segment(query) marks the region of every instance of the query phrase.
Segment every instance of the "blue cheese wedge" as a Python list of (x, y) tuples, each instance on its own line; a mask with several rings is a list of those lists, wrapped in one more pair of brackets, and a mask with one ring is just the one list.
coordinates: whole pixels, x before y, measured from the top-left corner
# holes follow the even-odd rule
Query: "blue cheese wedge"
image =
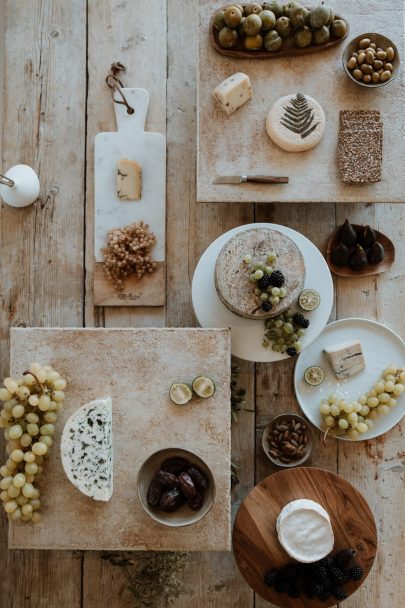
[(112, 399), (108, 397), (89, 402), (74, 412), (65, 425), (62, 436), (61, 445), (61, 453), (62, 463), (67, 476), (73, 485), (85, 495), (99, 501), (109, 501), (113, 492), (113, 453), (112, 430)]
[(365, 367), (365, 360), (360, 342), (355, 340), (323, 348), (328, 359), (335, 374), (338, 379), (344, 378), (348, 378), (362, 371)]
[(117, 162), (117, 195), (120, 200), (141, 200), (142, 180), (142, 169), (140, 164), (135, 161), (126, 159), (122, 159)]
[(214, 97), (224, 112), (229, 116), (245, 103), (252, 98), (252, 89), (249, 77), (245, 73), (238, 72), (230, 76), (221, 83), (214, 89), (213, 94)]
[(277, 519), (276, 528), (278, 534), (279, 542), (290, 557), (302, 563), (311, 563), (320, 560), (332, 551), (334, 544), (334, 536), (329, 515), (325, 509), (319, 504), (314, 501), (307, 499), (298, 499), (287, 504), (281, 511)]

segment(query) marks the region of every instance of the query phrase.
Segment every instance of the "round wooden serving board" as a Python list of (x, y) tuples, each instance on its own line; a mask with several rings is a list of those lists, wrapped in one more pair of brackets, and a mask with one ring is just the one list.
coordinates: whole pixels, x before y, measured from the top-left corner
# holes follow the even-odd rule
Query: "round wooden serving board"
[[(349, 33), (349, 24), (345, 18), (336, 15), (334, 19), (344, 19), (347, 25), (347, 31), (344, 37), (337, 39), (330, 39), (327, 43), (320, 45), (311, 44), (308, 48), (296, 48), (293, 37), (283, 40), (283, 46), (279, 51), (271, 52), (265, 50), (255, 51), (249, 51), (245, 50), (242, 39), (239, 39), (235, 48), (228, 49), (222, 48), (219, 44), (219, 31), (213, 27), (213, 22), (215, 13), (213, 13), (209, 27), (209, 34), (212, 47), (220, 54), (240, 59), (275, 59), (285, 57), (292, 57), (318, 53), (336, 46), (346, 39)], [(221, 7), (217, 10), (224, 10), (228, 5)]]
[(292, 599), (285, 593), (278, 593), (264, 584), (264, 576), (270, 569), (282, 567), (293, 561), (282, 548), (278, 540), (276, 529), (276, 520), (282, 508), (291, 501), (302, 498), (312, 499), (324, 507), (329, 514), (334, 532), (335, 542), (333, 552), (350, 547), (354, 548), (357, 552), (356, 560), (365, 572), (362, 580), (344, 585), (349, 596), (361, 585), (371, 569), (377, 549), (377, 532), (374, 518), (368, 505), (363, 496), (348, 482), (340, 476), (322, 469), (301, 467), (282, 471), (269, 476), (254, 488), (241, 505), (236, 517), (233, 533), (233, 549), (236, 562), (243, 576), (252, 589), (266, 600), (284, 608), (324, 608), (337, 604), (336, 600), (332, 598), (326, 602), (307, 598), (303, 594), (297, 599)]

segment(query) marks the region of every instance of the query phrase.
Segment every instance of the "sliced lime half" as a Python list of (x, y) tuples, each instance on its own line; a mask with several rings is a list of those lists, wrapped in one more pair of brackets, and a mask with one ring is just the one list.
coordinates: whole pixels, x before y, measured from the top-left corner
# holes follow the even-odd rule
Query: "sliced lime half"
[(188, 403), (192, 398), (192, 391), (189, 385), (182, 383), (173, 383), (170, 388), (170, 398), (172, 402), (178, 405), (184, 405)]
[(320, 295), (316, 290), (312, 289), (305, 289), (300, 295), (298, 301), (299, 305), (302, 309), (306, 311), (310, 311), (314, 310), (319, 306), (320, 302)]
[(304, 376), (305, 380), (308, 384), (312, 386), (316, 386), (322, 383), (325, 378), (325, 374), (323, 369), (318, 366), (311, 366), (305, 370)]
[(192, 387), (193, 391), (200, 397), (204, 398), (208, 398), (213, 396), (215, 392), (215, 385), (212, 379), (208, 377), (204, 376), (199, 376), (193, 380)]

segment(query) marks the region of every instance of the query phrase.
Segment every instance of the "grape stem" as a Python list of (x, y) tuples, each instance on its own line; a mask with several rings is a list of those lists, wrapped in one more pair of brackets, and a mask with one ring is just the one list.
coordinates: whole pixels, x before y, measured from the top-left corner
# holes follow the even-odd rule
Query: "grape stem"
[(330, 426), (332, 427), (327, 427), (324, 433), (323, 439), (323, 443), (326, 448), (327, 446), (326, 439), (329, 432), (330, 431), (333, 429), (339, 428), (338, 427), (338, 425), (334, 424), (336, 425)]
[(28, 370), (27, 370), (23, 372), (23, 376), (26, 375), (31, 375), (33, 376), (43, 392), (46, 394), (48, 393), (47, 389), (45, 385), (41, 383), (35, 374)]

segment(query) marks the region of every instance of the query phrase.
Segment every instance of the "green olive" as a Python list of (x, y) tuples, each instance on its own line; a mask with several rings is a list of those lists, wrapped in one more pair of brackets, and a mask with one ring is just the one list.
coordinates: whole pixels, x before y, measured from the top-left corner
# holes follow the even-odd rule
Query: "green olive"
[(376, 55), (379, 60), (384, 61), (386, 60), (387, 56), (386, 52), (382, 50), (378, 50), (380, 51), (377, 51)]
[(353, 72), (353, 77), (357, 80), (361, 80), (363, 76), (363, 72), (359, 69), (355, 69)]
[(362, 80), (363, 82), (367, 83), (367, 84), (371, 82), (372, 78), (370, 74), (364, 74)]
[(322, 27), (314, 31), (314, 41), (316, 45), (321, 45), (327, 43), (330, 38), (330, 32), (328, 27), (326, 26), (322, 26)]
[(262, 31), (266, 31), (270, 30), (274, 28), (276, 23), (276, 18), (275, 14), (271, 11), (267, 10), (263, 10), (259, 15), (260, 18), (262, 22)]
[(385, 63), (384, 66), (384, 70), (387, 70), (392, 72), (393, 70), (393, 65), (390, 63)]
[(219, 10), (214, 14), (213, 23), (213, 27), (218, 31), (222, 29), (225, 25), (224, 12), (223, 10)]
[(246, 35), (251, 36), (256, 35), (260, 30), (262, 26), (262, 22), (260, 16), (253, 13), (247, 16), (243, 24), (243, 28)]
[(372, 74), (373, 70), (374, 71), (372, 66), (368, 64), (362, 64), (360, 68), (364, 75), (365, 74)]
[(282, 46), (283, 42), (282, 38), (281, 38), (276, 30), (272, 30), (268, 32), (267, 32), (264, 39), (264, 45), (266, 50), (272, 52), (278, 51)]
[(379, 82), (380, 78), (380, 76), (378, 72), (373, 72), (372, 76), (371, 74), (372, 82), (375, 84)]
[(219, 35), (219, 43), (221, 47), (226, 49), (231, 48), (236, 46), (238, 39), (238, 35), (236, 30), (228, 28), (229, 27), (225, 27), (220, 30)]
[(357, 62), (356, 58), (352, 56), (349, 60), (347, 64), (348, 69), (352, 70), (356, 67), (357, 63)]
[(357, 59), (357, 62), (360, 66), (361, 65), (365, 62), (366, 58), (366, 54), (364, 52), (360, 52)]
[(386, 50), (386, 60), (387, 58), (388, 62), (392, 62), (394, 60), (395, 56), (395, 52), (393, 48), (392, 47), (388, 47)]
[(366, 54), (366, 63), (370, 65), (372, 65), (374, 62), (375, 56), (374, 58), (374, 53), (370, 51), (369, 50)]
[(371, 42), (371, 40), (367, 38), (360, 40), (360, 42), (358, 44), (359, 49), (365, 49), (370, 46)]
[(380, 76), (380, 81), (383, 82), (388, 81), (391, 77), (392, 75), (390, 71), (386, 70), (385, 71), (384, 70)]
[(334, 38), (342, 38), (346, 35), (347, 31), (347, 25), (345, 21), (341, 19), (337, 19), (333, 21), (332, 22), (330, 26), (331, 34)]
[(287, 38), (291, 36), (293, 32), (293, 30), (292, 26), (288, 17), (282, 17), (278, 19), (277, 18), (276, 26), (276, 30), (283, 39)]
[(257, 3), (251, 3), (245, 6), (245, 15), (248, 16), (251, 14), (260, 14), (261, 11), (262, 13), (263, 8), (261, 4)]
[(300, 48), (304, 48), (310, 46), (312, 42), (312, 32), (310, 28), (306, 26), (304, 26), (304, 27), (297, 30), (294, 37), (296, 46)]
[(244, 41), (245, 49), (251, 51), (256, 51), (260, 50), (263, 46), (263, 38), (260, 34), (256, 34), (256, 35), (249, 36), (251, 35), (246, 36)]
[(374, 69), (378, 71), (379, 70), (383, 68), (384, 66), (383, 62), (377, 59), (378, 60), (375, 60), (373, 65)]
[(241, 23), (242, 19), (242, 14), (240, 10), (236, 6), (230, 5), (225, 9), (224, 14), (224, 19), (227, 26), (231, 28), (235, 28)]

